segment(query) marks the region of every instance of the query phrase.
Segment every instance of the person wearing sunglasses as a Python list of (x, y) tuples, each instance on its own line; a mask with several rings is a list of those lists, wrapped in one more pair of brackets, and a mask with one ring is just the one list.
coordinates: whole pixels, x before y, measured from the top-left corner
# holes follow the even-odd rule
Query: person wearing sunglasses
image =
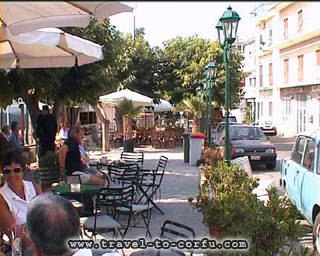
[[(32, 199), (38, 195), (42, 193), (40, 186), (30, 181), (23, 180), (23, 174), (25, 166), (24, 159), (21, 152), (17, 151), (11, 151), (4, 154), (3, 164), (3, 168), (2, 172), (5, 183), (3, 187), (0, 190), (0, 230), (4, 233), (10, 238), (12, 238), (11, 232), (17, 230), (17, 227), (21, 227), (26, 224), (27, 208)], [(30, 245), (30, 240), (24, 236), (22, 237), (23, 244)]]

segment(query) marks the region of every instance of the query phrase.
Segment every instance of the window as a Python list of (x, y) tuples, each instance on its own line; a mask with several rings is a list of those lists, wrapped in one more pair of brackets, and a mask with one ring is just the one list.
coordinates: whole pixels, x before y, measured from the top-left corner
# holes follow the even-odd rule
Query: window
[(255, 87), (256, 85), (256, 77), (252, 77), (251, 79), (250, 77), (250, 85), (251, 87)]
[(298, 56), (298, 80), (299, 82), (303, 81), (303, 55), (299, 55), (301, 56)]
[(288, 59), (285, 59), (284, 62), (284, 83), (288, 83), (289, 73), (289, 63)]
[(272, 102), (269, 102), (269, 116), (272, 116), (273, 109), (272, 106)]
[(288, 39), (288, 18), (285, 18), (284, 21), (283, 26), (284, 24), (283, 31), (284, 31), (283, 36), (285, 40)]
[(304, 137), (300, 137), (298, 141), (297, 141), (293, 152), (291, 156), (291, 159), (295, 162), (299, 164), (301, 164), (302, 157), (304, 149), (305, 142), (305, 138)]
[(273, 76), (272, 63), (269, 63), (269, 86), (272, 86), (273, 84)]
[(272, 29), (269, 29), (269, 46), (273, 45), (272, 44)]
[(97, 121), (96, 114), (97, 113), (89, 111), (91, 112), (80, 112), (80, 121), (81, 125), (91, 124), (95, 124)]
[(315, 145), (313, 140), (309, 139), (308, 139), (306, 144), (306, 148), (303, 160), (303, 165), (307, 170), (312, 171), (314, 170), (314, 163)]
[(317, 174), (320, 174), (320, 147), (319, 145), (318, 152), (318, 157), (317, 170)]
[(259, 86), (262, 87), (263, 85), (263, 67), (261, 64), (259, 67)]
[(320, 49), (316, 51), (316, 62), (317, 66), (320, 66)]
[(298, 32), (301, 32), (303, 23), (303, 14), (302, 10), (299, 10), (298, 13), (298, 22), (297, 26), (298, 28)]

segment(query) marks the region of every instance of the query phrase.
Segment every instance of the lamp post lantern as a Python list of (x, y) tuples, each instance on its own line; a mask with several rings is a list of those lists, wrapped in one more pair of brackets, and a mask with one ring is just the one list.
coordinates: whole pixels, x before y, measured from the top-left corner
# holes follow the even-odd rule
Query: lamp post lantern
[(231, 48), (236, 39), (237, 35), (238, 24), (241, 19), (237, 12), (233, 11), (231, 7), (229, 6), (220, 19), (216, 27), (218, 33), (218, 37), (219, 43), (221, 47), (224, 51), (224, 60), (226, 73), (225, 86), (225, 107), (226, 113), (225, 136), (225, 162), (229, 165), (231, 160), (230, 139), (229, 111), (230, 107), (230, 89), (229, 66), (231, 55)]
[(207, 145), (210, 145), (211, 143), (211, 137), (212, 109), (211, 107), (212, 103), (212, 95), (213, 83), (213, 79), (215, 79), (217, 71), (217, 66), (215, 62), (209, 62), (205, 67), (206, 79), (207, 83), (204, 83), (204, 89), (206, 93), (207, 105), (207, 129), (206, 127), (207, 135)]

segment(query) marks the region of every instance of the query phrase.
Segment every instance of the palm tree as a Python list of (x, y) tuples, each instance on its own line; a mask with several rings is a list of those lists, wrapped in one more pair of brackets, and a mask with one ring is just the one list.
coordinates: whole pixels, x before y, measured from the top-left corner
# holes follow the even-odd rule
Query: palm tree
[(142, 110), (142, 108), (140, 107), (135, 107), (132, 101), (133, 100), (126, 99), (125, 97), (118, 106), (118, 108), (119, 112), (122, 117), (123, 121), (123, 134), (125, 139), (127, 140), (131, 140), (132, 138), (132, 126), (133, 118), (139, 114)]
[(198, 99), (200, 98), (192, 95), (190, 97), (183, 100), (178, 108), (184, 111), (186, 111), (192, 114), (194, 123), (192, 130), (193, 134), (195, 132), (198, 132), (199, 125), (198, 114), (202, 112), (205, 108), (205, 104), (202, 99)]

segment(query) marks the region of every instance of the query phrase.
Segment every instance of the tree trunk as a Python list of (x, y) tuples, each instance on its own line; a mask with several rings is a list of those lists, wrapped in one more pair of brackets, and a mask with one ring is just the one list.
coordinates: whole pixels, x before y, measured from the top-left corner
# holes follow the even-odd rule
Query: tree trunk
[(123, 131), (124, 127), (123, 126), (123, 121), (121, 116), (119, 112), (119, 110), (116, 106), (115, 108), (115, 119), (117, 130), (118, 131)]
[(126, 116), (122, 116), (122, 121), (123, 135), (124, 140), (127, 139), (127, 124), (126, 126), (127, 120), (126, 119), (127, 117)]
[(36, 126), (36, 122), (37, 118), (40, 113), (40, 111), (38, 105), (39, 100), (36, 96), (35, 94), (28, 94), (26, 91), (22, 96), (23, 100), (27, 106), (29, 113), (32, 125), (33, 131), (34, 131)]
[(197, 133), (198, 131), (198, 127), (199, 126), (198, 122), (199, 124), (198, 119), (199, 118), (195, 117), (193, 119), (194, 123), (193, 121), (192, 133)]
[(128, 123), (127, 121), (128, 125), (128, 130), (127, 128), (128, 132), (127, 131), (128, 134), (128, 139), (131, 140), (133, 136), (132, 125), (132, 117), (127, 117)]
[(54, 106), (52, 112), (52, 113), (56, 118), (58, 126), (61, 122), (62, 124), (63, 116), (64, 105), (61, 101), (57, 100), (56, 102), (55, 100)]
[(109, 137), (110, 133), (109, 128), (110, 120), (108, 120), (104, 113), (102, 105), (99, 103), (95, 106), (93, 106), (94, 109), (97, 115), (100, 120), (104, 125), (103, 136), (102, 135), (103, 141), (102, 145), (104, 145), (104, 148), (101, 149), (104, 151), (110, 151), (110, 142)]

